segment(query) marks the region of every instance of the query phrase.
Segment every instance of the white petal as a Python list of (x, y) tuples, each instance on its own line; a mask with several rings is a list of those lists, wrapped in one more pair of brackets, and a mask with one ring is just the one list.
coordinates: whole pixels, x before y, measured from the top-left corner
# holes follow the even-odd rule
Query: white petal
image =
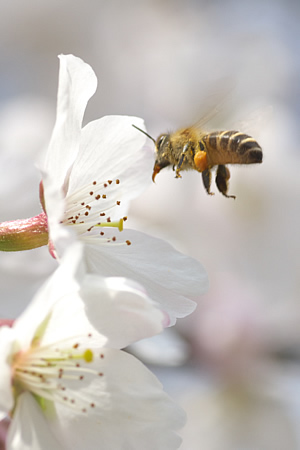
[(66, 175), (78, 152), (81, 132), (82, 121), (86, 106), (88, 101), (95, 91), (97, 86), (97, 79), (91, 67), (80, 59), (71, 55), (60, 55), (60, 61), (59, 84), (58, 90), (57, 111), (56, 122), (46, 156), (44, 169), (54, 178), (58, 187), (63, 185)]
[(33, 397), (27, 391), (18, 397), (18, 401), (16, 409), (14, 413), (13, 419), (8, 432), (7, 443), (7, 450), (62, 450), (67, 448), (58, 441), (56, 436), (52, 433), (42, 410)]
[(175, 324), (176, 318), (184, 317), (192, 312), (196, 306), (194, 300), (208, 289), (208, 280), (206, 272), (200, 263), (192, 258), (184, 255), (177, 251), (170, 245), (164, 241), (133, 230), (124, 230), (120, 235), (123, 241), (129, 239), (133, 245), (116, 246), (104, 245), (97, 246), (95, 240), (94, 245), (85, 245), (85, 251), (88, 272), (98, 273), (104, 276), (119, 276), (132, 279), (144, 287), (149, 297), (160, 304), (162, 309), (170, 316), (171, 325)]
[(86, 308), (86, 313), (90, 321), (99, 332), (107, 338), (106, 346), (117, 348), (123, 348), (138, 340), (158, 334), (163, 330), (164, 315), (139, 287), (125, 279), (119, 278), (114, 278), (102, 279), (94, 274), (86, 277), (80, 292)]
[(62, 255), (69, 245), (77, 239), (73, 234), (74, 230), (61, 224), (61, 222), (64, 216), (65, 208), (65, 200), (61, 186), (56, 183), (51, 174), (41, 170), (43, 181), (47, 217), (48, 221), (49, 235), (49, 241), (54, 243), (55, 253), (58, 258)]
[(11, 384), (11, 380), (12, 372), (10, 363), (9, 359), (10, 357), (15, 336), (14, 331), (10, 328), (4, 326), (0, 328), (0, 340), (1, 344), (0, 361), (0, 421), (12, 410), (13, 406), (13, 398)]
[(47, 323), (47, 326), (42, 337), (41, 346), (46, 346), (53, 345), (60, 349), (69, 348), (76, 344), (86, 347), (104, 346), (106, 344), (107, 338), (99, 334), (89, 321), (85, 312), (85, 306), (79, 293), (80, 292), (74, 290), (74, 291), (60, 298), (59, 300), (52, 309), (50, 319)]
[[(49, 313), (55, 304), (60, 302), (64, 297), (79, 290), (79, 284), (84, 274), (84, 268), (82, 265), (82, 247), (80, 243), (76, 243), (68, 249), (59, 267), (54, 273), (40, 289), (30, 304), (19, 318), (15, 322), (13, 327), (24, 349), (29, 346), (36, 329), (43, 320)], [(66, 315), (70, 309), (66, 307)]]
[(85, 346), (91, 348), (106, 346), (118, 348), (123, 348), (140, 339), (158, 334), (163, 330), (164, 315), (140, 288), (124, 279), (116, 278), (105, 279), (96, 275), (90, 275), (85, 278), (79, 290), (77, 289), (60, 298), (53, 309), (42, 340), (43, 345), (55, 344), (61, 347), (60, 341), (69, 346), (79, 342), (81, 347)]
[(70, 177), (69, 192), (71, 193), (83, 185), (90, 183), (95, 179), (104, 182), (111, 179), (120, 178), (120, 190), (125, 181), (131, 185), (134, 185), (135, 196), (151, 182), (151, 175), (154, 155), (152, 151), (144, 147), (147, 137), (143, 134), (131, 126), (135, 124), (142, 129), (144, 129), (144, 123), (142, 119), (136, 117), (124, 116), (106, 116), (85, 126), (82, 131), (80, 150), (73, 167)]
[(61, 405), (57, 405), (57, 412), (62, 430), (72, 449), (97, 448), (119, 450), (162, 450), (175, 449), (179, 447), (181, 440), (174, 431), (183, 426), (185, 421), (185, 414), (163, 391), (161, 384), (154, 375), (133, 356), (121, 351), (110, 349), (104, 349), (101, 353), (102, 357), (90, 365), (103, 375), (96, 377), (92, 376), (80, 381), (70, 383), (69, 388), (74, 389), (70, 396), (76, 399), (75, 404), (85, 401), (89, 403), (84, 414)]
[(72, 246), (65, 255), (59, 267), (48, 281), (40, 290), (30, 305), (14, 324), (14, 330), (24, 349), (29, 346), (37, 328), (47, 315), (51, 313), (42, 337), (42, 345), (46, 345), (63, 342), (68, 346), (78, 342), (89, 347), (109, 345), (118, 348), (122, 348), (138, 340), (160, 333), (163, 329), (164, 315), (157, 307), (145, 294), (141, 287), (124, 279), (113, 278), (105, 279), (96, 275), (85, 276), (82, 260), (82, 245), (78, 243)]

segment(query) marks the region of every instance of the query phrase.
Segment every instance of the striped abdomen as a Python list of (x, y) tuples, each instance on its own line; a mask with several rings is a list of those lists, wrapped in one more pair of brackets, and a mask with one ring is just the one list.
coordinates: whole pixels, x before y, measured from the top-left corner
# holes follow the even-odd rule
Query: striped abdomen
[(207, 160), (208, 166), (231, 164), (243, 164), (262, 163), (262, 150), (259, 144), (250, 136), (238, 131), (220, 131), (210, 133), (204, 136), (202, 139), (205, 145), (207, 152)]

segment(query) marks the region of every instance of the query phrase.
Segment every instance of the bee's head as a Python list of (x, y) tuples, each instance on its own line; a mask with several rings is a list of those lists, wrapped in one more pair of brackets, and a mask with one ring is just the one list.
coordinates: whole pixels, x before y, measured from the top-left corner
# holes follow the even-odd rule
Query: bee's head
[(168, 157), (168, 153), (170, 142), (170, 135), (168, 134), (161, 134), (157, 139), (155, 143), (156, 151), (156, 158), (153, 170), (152, 179), (154, 183), (155, 179), (155, 178), (158, 173), (164, 168), (170, 165), (170, 162)]
[(167, 151), (169, 147), (170, 141), (170, 135), (168, 134), (161, 134), (156, 140), (145, 131), (141, 129), (134, 125), (131, 125), (135, 128), (144, 134), (154, 142), (156, 151), (156, 158), (153, 170), (152, 179), (154, 183), (156, 175), (160, 172), (160, 170), (170, 165), (170, 163), (167, 156)]

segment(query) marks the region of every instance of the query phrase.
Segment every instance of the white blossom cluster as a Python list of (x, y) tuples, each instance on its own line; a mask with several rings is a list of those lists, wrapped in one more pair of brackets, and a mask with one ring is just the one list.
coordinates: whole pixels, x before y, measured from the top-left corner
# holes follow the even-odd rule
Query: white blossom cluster
[(0, 330), (0, 420), (9, 420), (6, 444), (8, 450), (67, 449), (162, 450), (179, 448), (181, 440), (175, 432), (184, 425), (185, 414), (168, 396), (155, 376), (135, 357), (122, 350), (127, 346), (142, 339), (156, 335), (195, 309), (194, 300), (207, 289), (207, 276), (200, 263), (178, 252), (167, 243), (137, 231), (125, 229), (129, 202), (146, 188), (151, 179), (154, 152), (146, 147), (146, 136), (135, 129), (132, 125), (145, 129), (141, 118), (122, 116), (107, 116), (82, 126), (85, 109), (97, 86), (97, 79), (90, 66), (72, 55), (61, 55), (56, 122), (41, 170), (40, 196), (43, 212), (34, 218), (0, 225), (0, 249), (22, 250), (48, 244), (50, 254), (57, 259), (58, 267), (38, 292), (24, 312), (9, 326), (2, 320)]

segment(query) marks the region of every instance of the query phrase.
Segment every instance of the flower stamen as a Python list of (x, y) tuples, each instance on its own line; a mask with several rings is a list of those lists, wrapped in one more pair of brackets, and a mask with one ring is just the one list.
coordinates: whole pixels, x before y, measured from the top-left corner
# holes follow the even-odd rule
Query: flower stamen
[[(88, 241), (97, 239), (97, 244), (106, 245), (104, 244), (117, 245), (130, 245), (129, 240), (117, 242), (117, 237), (113, 235), (109, 230), (106, 232), (102, 231), (97, 234), (91, 232), (99, 228), (117, 228), (119, 232), (123, 231), (124, 223), (128, 217), (123, 217), (118, 220), (115, 219), (116, 214), (116, 210), (121, 204), (121, 200), (116, 199), (116, 190), (119, 189), (120, 179), (113, 180), (111, 179), (104, 182), (100, 182), (94, 181), (90, 184), (83, 186), (71, 194), (66, 196), (66, 206), (65, 217), (62, 222), (67, 225), (75, 226), (78, 234), (83, 240)], [(105, 221), (98, 220), (103, 217)], [(102, 192), (105, 188), (105, 194)]]
[[(87, 409), (92, 403), (79, 396), (75, 392), (62, 384), (63, 380), (68, 381), (83, 381), (87, 375), (98, 376), (98, 372), (91, 368), (85, 366), (85, 363), (91, 363), (94, 358), (94, 352), (90, 349), (86, 349), (82, 352), (75, 351), (80, 346), (76, 344), (72, 346), (74, 347), (61, 350), (50, 347), (32, 347), (26, 352), (19, 352), (15, 354), (13, 361), (13, 384), (16, 395), (24, 391), (28, 391), (33, 394), (43, 409), (45, 409), (48, 402), (52, 403), (58, 401), (71, 407), (82, 411)], [(84, 365), (78, 363), (78, 360), (82, 360)]]

